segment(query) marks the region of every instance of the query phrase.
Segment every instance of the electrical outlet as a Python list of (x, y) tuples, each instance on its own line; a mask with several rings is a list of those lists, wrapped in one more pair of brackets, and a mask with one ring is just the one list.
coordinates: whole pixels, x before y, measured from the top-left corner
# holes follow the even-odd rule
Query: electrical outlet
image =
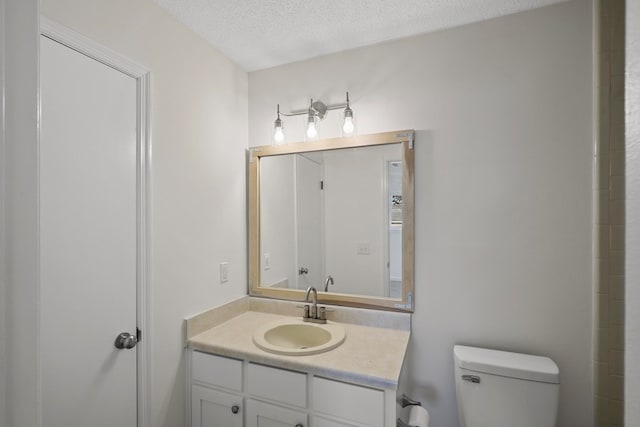
[(266, 253), (265, 252), (264, 257), (263, 267), (265, 271), (270, 269), (270, 253)]
[(229, 263), (227, 262), (223, 262), (219, 264), (220, 282), (221, 284), (226, 283), (229, 281)]

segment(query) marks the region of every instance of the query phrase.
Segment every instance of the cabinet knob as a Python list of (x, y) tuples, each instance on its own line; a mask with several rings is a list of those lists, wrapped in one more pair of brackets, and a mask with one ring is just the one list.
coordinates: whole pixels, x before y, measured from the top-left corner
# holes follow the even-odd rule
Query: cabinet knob
[(231, 408), (231, 410), (233, 414), (237, 414), (239, 412), (239, 408), (240, 409), (238, 405), (233, 405)]
[(296, 427), (304, 427), (303, 424), (299, 423), (294, 426)]

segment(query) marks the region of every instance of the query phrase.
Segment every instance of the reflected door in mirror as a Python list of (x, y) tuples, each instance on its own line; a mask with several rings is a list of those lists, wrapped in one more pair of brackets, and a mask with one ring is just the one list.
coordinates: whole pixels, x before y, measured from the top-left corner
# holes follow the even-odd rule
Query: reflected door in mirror
[(322, 233), (323, 228), (321, 192), (323, 188), (321, 163), (307, 155), (295, 155), (295, 195), (297, 249), (296, 253), (298, 270), (297, 283), (297, 289), (305, 289), (310, 286), (314, 286), (318, 289), (323, 278), (324, 272), (323, 242)]

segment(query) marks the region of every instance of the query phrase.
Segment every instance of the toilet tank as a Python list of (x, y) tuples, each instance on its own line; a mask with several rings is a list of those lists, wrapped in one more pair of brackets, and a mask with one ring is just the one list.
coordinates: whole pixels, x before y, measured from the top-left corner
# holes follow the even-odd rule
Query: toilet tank
[(559, 393), (559, 369), (555, 362), (546, 357), (456, 345), (454, 346), (455, 382), (459, 420), (462, 427), (555, 427)]

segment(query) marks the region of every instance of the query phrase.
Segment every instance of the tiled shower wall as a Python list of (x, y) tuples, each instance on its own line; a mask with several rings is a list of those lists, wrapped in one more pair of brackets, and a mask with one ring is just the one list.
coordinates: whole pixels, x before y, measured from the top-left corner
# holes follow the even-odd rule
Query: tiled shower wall
[(594, 218), (595, 226), (594, 235), (596, 243), (594, 248), (595, 264), (594, 285), (595, 298), (594, 335), (595, 426), (600, 427), (616, 427), (624, 425), (624, 285), (625, 281), (624, 262), (625, 199), (624, 78), (625, 0), (596, 0), (597, 43), (598, 47), (597, 110), (598, 137), (595, 153)]

